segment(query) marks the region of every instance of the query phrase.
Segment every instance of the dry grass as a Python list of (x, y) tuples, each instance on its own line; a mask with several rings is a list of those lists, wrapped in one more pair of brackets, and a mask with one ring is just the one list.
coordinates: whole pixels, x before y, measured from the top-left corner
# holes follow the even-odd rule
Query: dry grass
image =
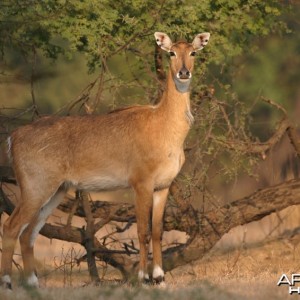
[[(126, 284), (106, 283), (99, 287), (88, 286), (82, 287), (88, 280), (88, 275), (86, 271), (74, 271), (71, 281), (64, 281), (65, 275), (61, 272), (55, 272), (40, 280), (42, 288), (38, 290), (20, 287), (16, 287), (12, 292), (0, 290), (0, 299), (10, 300), (21, 299), (47, 299), (51, 300), (68, 299), (76, 300), (81, 299), (156, 299), (178, 299), (182, 300), (193, 299), (284, 299), (298, 297), (298, 295), (289, 296), (287, 286), (278, 287), (277, 282), (283, 273), (290, 275), (299, 271), (300, 263), (300, 249), (296, 240), (281, 239), (283, 240), (272, 241), (245, 249), (234, 250), (223, 254), (218, 250), (212, 251), (201, 260), (173, 271), (166, 276), (167, 288), (163, 289), (158, 287), (139, 287)], [(117, 278), (117, 274), (108, 272), (106, 278), (112, 279)]]

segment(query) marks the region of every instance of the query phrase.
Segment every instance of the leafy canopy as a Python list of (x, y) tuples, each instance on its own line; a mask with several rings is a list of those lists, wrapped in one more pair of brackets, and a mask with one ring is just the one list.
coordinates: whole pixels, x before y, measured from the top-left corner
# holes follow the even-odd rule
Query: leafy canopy
[[(188, 0), (132, 0), (71, 0), (10, 0), (0, 2), (0, 48), (3, 58), (11, 48), (21, 53), (27, 58), (39, 53), (56, 61), (60, 54), (69, 57), (79, 52), (84, 54), (90, 71), (100, 70), (100, 82), (97, 94), (99, 100), (102, 96), (113, 103), (115, 94), (119, 100), (122, 93), (123, 104), (125, 95), (130, 95), (130, 100), (136, 102), (129, 89), (139, 86), (139, 90), (134, 90), (139, 99), (154, 100), (157, 90), (157, 83), (153, 66), (154, 42), (153, 32), (160, 31), (168, 33), (173, 39), (184, 39), (191, 41), (195, 34), (206, 31), (211, 33), (210, 45), (196, 58), (203, 63), (201, 68), (196, 68), (193, 81), (193, 112), (197, 121), (190, 136), (191, 140), (198, 140), (198, 152), (194, 157), (195, 167), (201, 166), (202, 173), (197, 175), (196, 180), (204, 182), (210, 168), (226, 175), (235, 175), (235, 170), (240, 166), (249, 170), (256, 161), (250, 154), (247, 160), (243, 159), (247, 154), (237, 148), (227, 150), (223, 146), (233, 142), (250, 143), (253, 139), (247, 128), (249, 109), (240, 101), (231, 89), (232, 77), (237, 76), (231, 68), (234, 58), (244, 53), (250, 53), (258, 48), (257, 38), (271, 36), (281, 35), (288, 31), (286, 25), (281, 19), (281, 15), (289, 8), (283, 1), (271, 0)], [(220, 85), (225, 95), (226, 105), (213, 98), (203, 104), (201, 99), (207, 97), (203, 93), (203, 76), (199, 76), (210, 62), (210, 80), (215, 86)], [(216, 169), (213, 164), (219, 164)]]
[(56, 59), (59, 54), (69, 55), (78, 51), (84, 52), (91, 69), (101, 64), (101, 59), (110, 57), (128, 47), (133, 47), (140, 51), (153, 44), (153, 31), (164, 31), (176, 38), (184, 38), (191, 39), (197, 33), (203, 31), (210, 31), (212, 35), (209, 60), (220, 64), (224, 62), (225, 58), (232, 57), (253, 48), (253, 38), (258, 36), (267, 35), (271, 32), (281, 32), (286, 26), (278, 20), (283, 8), (279, 1), (269, 0), (265, 1), (255, 0), (199, 0), (163, 0), (159, 1), (149, 0), (117, 0), (113, 1), (105, 0), (43, 0), (10, 0), (0, 2), (0, 46), (3, 54), (8, 46), (16, 48), (28, 55), (34, 50), (40, 49), (45, 56)]

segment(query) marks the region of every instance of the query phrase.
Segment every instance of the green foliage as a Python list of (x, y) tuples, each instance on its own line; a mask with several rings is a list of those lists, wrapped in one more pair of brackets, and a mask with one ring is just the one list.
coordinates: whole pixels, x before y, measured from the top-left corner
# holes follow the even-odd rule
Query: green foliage
[[(282, 1), (268, 0), (264, 1), (258, 0), (155, 0), (114, 0), (71, 0), (10, 0), (0, 2), (0, 50), (4, 59), (13, 53), (21, 53), (31, 65), (36, 54), (60, 62), (61, 57), (76, 58), (83, 55), (89, 71), (100, 73), (96, 92), (98, 99), (93, 105), (97, 108), (100, 100), (102, 104), (112, 107), (134, 103), (146, 103), (157, 98), (157, 84), (153, 62), (154, 46), (153, 32), (160, 31), (168, 33), (174, 40), (181, 39), (192, 40), (197, 33), (207, 31), (211, 33), (209, 45), (197, 56), (198, 64), (193, 75), (193, 109), (196, 119), (196, 124), (190, 136), (190, 142), (198, 144), (195, 167), (202, 166), (202, 171), (198, 173), (196, 181), (205, 181), (206, 176), (212, 176), (212, 169), (227, 178), (233, 178), (238, 170), (250, 171), (257, 158), (233, 147), (227, 149), (224, 145), (239, 143), (250, 143), (255, 140), (250, 124), (250, 114), (253, 97), (259, 96), (248, 85), (249, 75), (260, 72), (260, 76), (250, 78), (258, 84), (266, 80), (273, 86), (276, 67), (271, 56), (267, 59), (273, 48), (271, 44), (269, 53), (253, 58), (252, 56), (261, 46), (261, 41), (270, 40), (270, 36), (285, 36), (289, 31), (283, 17), (290, 7)], [(245, 71), (241, 68), (244, 63), (243, 59), (255, 60), (252, 68)], [(208, 85), (214, 86), (215, 94), (208, 96)], [(81, 103), (88, 104), (91, 97), (87, 96)], [(268, 67), (260, 69), (261, 65), (267, 61)], [(244, 82), (236, 83), (240, 75)], [(275, 52), (281, 49), (277, 44)], [(44, 88), (45, 82), (39, 85)], [(239, 95), (244, 98), (241, 102)]]
[(156, 1), (150, 0), (122, 0), (110, 1), (106, 0), (100, 1), (95, 0), (83, 1), (47, 0), (43, 1), (35, 0), (12, 0), (2, 2), (0, 12), (0, 44), (3, 52), (7, 46), (18, 48), (28, 56), (34, 49), (40, 49), (46, 57), (55, 58), (62, 53), (69, 55), (74, 52), (80, 51), (85, 53), (91, 70), (101, 64), (103, 59), (112, 56), (125, 48), (134, 47), (143, 52), (145, 47), (153, 44), (153, 31), (165, 31), (174, 36), (192, 39), (193, 35), (202, 31), (210, 31), (212, 35), (210, 54), (208, 61), (222, 64), (226, 58), (236, 56), (246, 50), (253, 49), (253, 38), (275, 32), (285, 30), (285, 25), (277, 20), (284, 7), (277, 1), (242, 0), (218, 1), (207, 0), (203, 1), (193, 0), (187, 2), (183, 0)]

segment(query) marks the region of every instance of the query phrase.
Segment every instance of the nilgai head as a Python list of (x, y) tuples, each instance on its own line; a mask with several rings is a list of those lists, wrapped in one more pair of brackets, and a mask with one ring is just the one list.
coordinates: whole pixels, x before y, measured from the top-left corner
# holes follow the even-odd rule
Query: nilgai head
[(157, 44), (164, 50), (170, 53), (170, 67), (174, 81), (178, 90), (185, 93), (188, 89), (192, 76), (192, 74), (196, 52), (202, 49), (206, 46), (208, 42), (211, 34), (207, 32), (198, 34), (195, 37), (192, 43), (182, 42), (173, 43), (168, 35), (159, 31), (154, 34)]

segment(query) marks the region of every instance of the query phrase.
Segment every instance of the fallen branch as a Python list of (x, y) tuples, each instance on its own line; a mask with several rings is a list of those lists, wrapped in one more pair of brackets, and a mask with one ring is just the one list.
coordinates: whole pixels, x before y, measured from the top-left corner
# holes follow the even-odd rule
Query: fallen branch
[[(260, 190), (246, 197), (205, 213), (201, 213), (193, 209), (192, 211), (183, 205), (182, 209), (170, 209), (170, 207), (166, 210), (165, 221), (164, 225), (170, 230), (176, 230), (180, 229), (190, 231), (191, 219), (189, 214), (193, 214), (193, 224), (192, 224), (194, 236), (188, 244), (177, 246), (164, 251), (164, 267), (167, 272), (177, 267), (188, 263), (200, 258), (212, 248), (221, 238), (226, 233), (234, 227), (256, 221), (274, 212), (279, 211), (287, 207), (300, 204), (300, 179), (294, 179), (277, 185)], [(122, 251), (112, 251), (104, 246), (95, 238), (93, 251), (98, 258), (120, 270), (124, 277), (127, 279), (136, 267), (136, 260), (132, 260), (126, 252)], [(51, 239), (57, 239), (82, 244), (82, 238), (81, 229), (73, 226), (57, 226), (49, 224), (45, 224), (41, 231), (41, 234)], [(6, 211), (9, 215), (13, 209), (11, 202), (0, 188), (0, 212)], [(114, 207), (114, 212), (119, 211), (115, 209), (118, 205), (124, 207), (125, 204), (111, 204), (107, 202), (106, 207)], [(94, 214), (97, 209), (92, 209)], [(130, 214), (126, 217), (132, 217), (129, 209)], [(124, 214), (121, 218), (126, 218)]]
[(300, 204), (300, 179), (294, 179), (274, 186), (269, 187), (259, 190), (252, 194), (239, 200), (232, 202), (217, 209), (212, 210), (204, 214), (198, 212), (197, 217), (200, 223), (199, 233), (191, 243), (187, 247), (181, 246), (165, 251), (164, 256), (164, 267), (167, 272), (177, 267), (189, 263), (202, 257), (219, 241), (222, 236), (236, 226), (242, 225), (259, 220), (268, 215), (274, 212), (279, 211), (290, 206)]

